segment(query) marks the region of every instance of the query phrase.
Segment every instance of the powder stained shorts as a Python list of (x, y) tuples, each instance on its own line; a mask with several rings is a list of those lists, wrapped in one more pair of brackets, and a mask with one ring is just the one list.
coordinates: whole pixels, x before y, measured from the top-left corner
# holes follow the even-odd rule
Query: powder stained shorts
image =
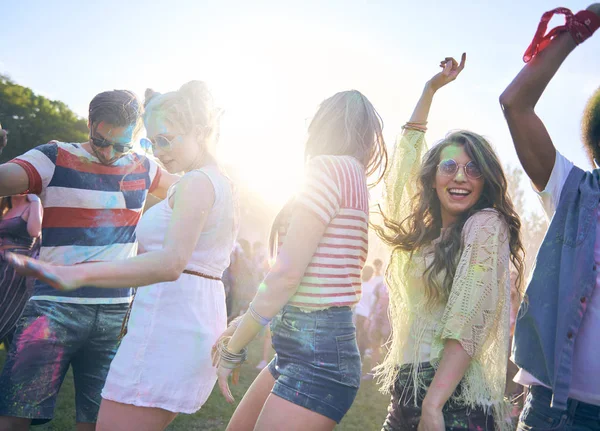
[[(414, 401), (414, 387), (411, 376), (411, 365), (402, 365), (395, 383), (391, 391), (391, 400), (388, 410), (388, 414), (381, 431), (416, 431), (420, 422), (422, 402), (426, 394), (426, 388), (419, 388), (417, 395), (417, 406)], [(490, 413), (486, 413), (482, 407), (472, 408), (457, 404), (453, 399), (462, 392), (462, 382), (456, 389), (454, 394), (442, 409), (446, 430), (453, 431), (495, 431), (494, 417)], [(429, 362), (419, 364), (419, 372), (422, 376), (425, 386), (429, 387), (435, 375), (435, 370)]]
[(77, 304), (38, 300), (29, 300), (17, 324), (15, 334), (0, 379), (0, 415), (32, 419), (32, 424), (42, 424), (52, 419), (58, 393), (70, 365), (72, 365), (75, 389), (76, 422), (96, 423), (101, 399), (101, 393), (110, 365), (118, 346), (118, 337), (128, 304)]
[(357, 394), (361, 375), (361, 361), (356, 339), (356, 329), (353, 322), (352, 310), (348, 307), (334, 307), (324, 310), (309, 312), (304, 312), (297, 308), (287, 305), (273, 320), (271, 325), (272, 341), (276, 354), (268, 367), (276, 381), (272, 393), (286, 400), (327, 417), (339, 423), (351, 406)]

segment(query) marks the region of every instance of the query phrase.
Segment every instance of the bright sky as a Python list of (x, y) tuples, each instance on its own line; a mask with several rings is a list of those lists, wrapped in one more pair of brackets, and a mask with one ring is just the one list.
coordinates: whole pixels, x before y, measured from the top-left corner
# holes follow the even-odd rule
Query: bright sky
[[(498, 96), (523, 65), (521, 58), (534, 33), (542, 13), (559, 5), (552, 1), (533, 0), (513, 2), (465, 0), (443, 1), (269, 1), (144, 1), (102, 0), (91, 2), (24, 0), (0, 5), (1, 26), (0, 71), (37, 92), (62, 101), (84, 117), (91, 98), (100, 91), (117, 88), (132, 89), (141, 96), (147, 86), (161, 92), (174, 90), (192, 78), (208, 81), (225, 113), (222, 127), (221, 156), (236, 167), (239, 176), (275, 206), (284, 203), (302, 174), (302, 153), (307, 121), (320, 101), (338, 91), (354, 88), (364, 92), (384, 118), (386, 138), (391, 149), (394, 137), (409, 116), (425, 81), (438, 71), (438, 63), (443, 57), (468, 52), (467, 67), (458, 80), (438, 94), (430, 117), (428, 139), (434, 143), (450, 129), (467, 128), (489, 137), (504, 163), (519, 164), (498, 103)], [(579, 118), (588, 95), (600, 84), (600, 36), (593, 37), (571, 55), (540, 102), (538, 110), (560, 151), (582, 167), (589, 167), (580, 142)], [(586, 7), (591, 0), (564, 3), (575, 12)], [(533, 193), (528, 194), (533, 209), (536, 205)]]

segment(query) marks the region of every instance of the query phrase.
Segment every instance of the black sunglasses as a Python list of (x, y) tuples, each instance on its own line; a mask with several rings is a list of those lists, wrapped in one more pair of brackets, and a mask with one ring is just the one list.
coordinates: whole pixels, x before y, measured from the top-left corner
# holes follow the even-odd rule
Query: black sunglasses
[(121, 144), (106, 140), (107, 139), (90, 136), (91, 141), (94, 146), (101, 148), (106, 148), (112, 146), (117, 152), (124, 153), (131, 151), (133, 148), (133, 144)]

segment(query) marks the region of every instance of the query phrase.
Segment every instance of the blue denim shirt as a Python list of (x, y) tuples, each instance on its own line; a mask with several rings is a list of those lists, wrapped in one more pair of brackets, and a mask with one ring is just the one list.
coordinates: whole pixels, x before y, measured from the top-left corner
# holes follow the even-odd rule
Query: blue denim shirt
[(575, 166), (571, 171), (562, 189), (559, 203), (537, 256), (534, 270), (527, 289), (528, 305), (522, 304), (516, 324), (513, 347), (513, 357), (516, 364), (553, 390), (551, 407), (566, 409), (570, 386), (574, 345), (583, 316), (586, 302), (590, 297), (595, 287), (596, 278), (594, 256), (597, 218), (596, 214), (600, 200), (600, 170), (586, 172)]

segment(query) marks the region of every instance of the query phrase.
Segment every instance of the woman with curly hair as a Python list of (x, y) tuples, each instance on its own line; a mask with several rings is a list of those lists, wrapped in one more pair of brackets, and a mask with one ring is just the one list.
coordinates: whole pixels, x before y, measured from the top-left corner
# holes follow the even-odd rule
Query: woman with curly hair
[(518, 273), (517, 286), (521, 283), (523, 268), (523, 249), (519, 235), (520, 221), (508, 194), (507, 182), (500, 163), (490, 144), (481, 136), (468, 131), (453, 131), (426, 153), (424, 135), (428, 113), (435, 93), (458, 76), (465, 66), (466, 57), (464, 53), (460, 63), (449, 57), (441, 62), (443, 70), (428, 81), (421, 97), (397, 144), (387, 176), (384, 225), (377, 228), (379, 234), (393, 249), (387, 272), (392, 330), (391, 348), (378, 372), (385, 389), (391, 390), (392, 397), (388, 415), (383, 426), (383, 430), (493, 430), (508, 430), (510, 425), (506, 420), (508, 409), (503, 398), (509, 346), (510, 266), (512, 262)]

